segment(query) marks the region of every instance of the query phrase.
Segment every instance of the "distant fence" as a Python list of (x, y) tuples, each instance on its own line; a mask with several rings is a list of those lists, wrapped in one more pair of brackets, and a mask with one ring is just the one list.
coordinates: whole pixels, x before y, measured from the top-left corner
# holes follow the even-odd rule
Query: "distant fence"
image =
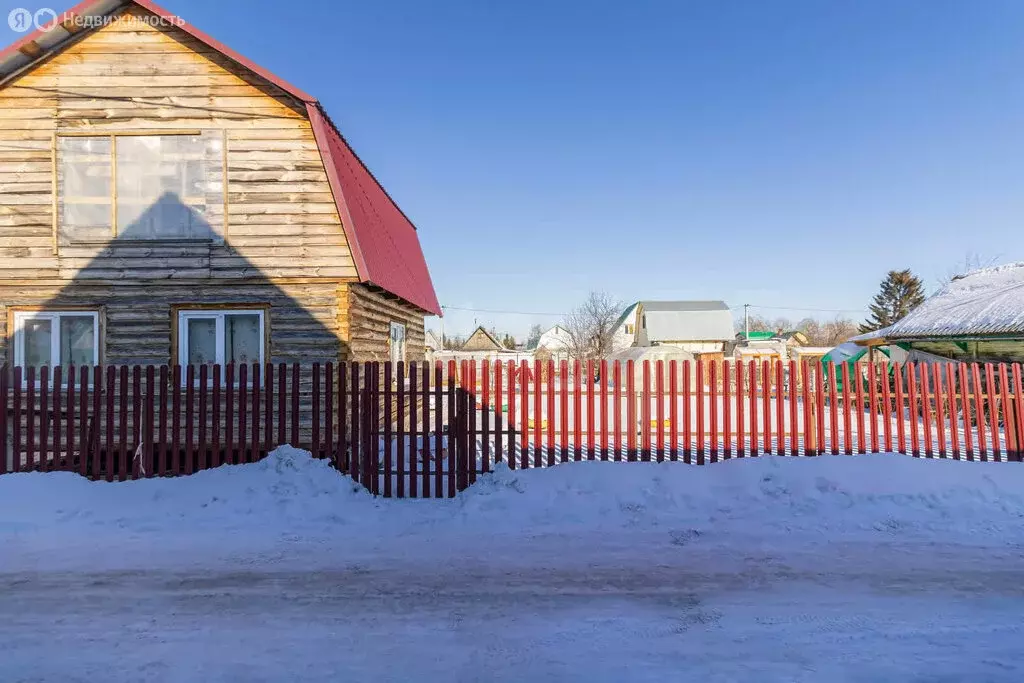
[(697, 465), (766, 454), (797, 456), (889, 452), (920, 456), (986, 461), (1020, 461), (1024, 438), (1024, 399), (1020, 364), (828, 364), (708, 362), (696, 361), (427, 363), (168, 367), (0, 368), (0, 404), (7, 408), (0, 426), (0, 474), (23, 471), (71, 471), (107, 481), (192, 473), (209, 467), (257, 461), (279, 444), (290, 443), (331, 461), (378, 495), (402, 497), (450, 497), (501, 461), (513, 468), (545, 467), (569, 461), (677, 461)]

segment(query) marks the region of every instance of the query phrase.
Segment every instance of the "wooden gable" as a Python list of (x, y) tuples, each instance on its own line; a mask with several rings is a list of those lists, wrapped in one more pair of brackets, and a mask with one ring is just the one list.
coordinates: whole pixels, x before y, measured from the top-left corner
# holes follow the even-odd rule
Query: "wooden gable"
[(470, 336), (463, 345), (461, 350), (466, 351), (495, 351), (504, 350), (504, 348), (497, 339), (482, 327), (478, 327)]
[[(42, 280), (209, 278), (332, 278), (344, 282), (358, 277), (305, 104), (178, 28), (145, 20), (152, 15), (142, 8), (131, 4), (111, 23), (83, 34), (0, 87), (0, 278)], [(58, 199), (54, 193), (57, 165), (56, 138), (61, 135), (164, 133), (216, 131), (223, 135), (223, 202), (210, 208), (223, 226), (223, 242), (188, 244), (178, 242), (140, 243), (114, 238), (106, 243), (58, 245)]]

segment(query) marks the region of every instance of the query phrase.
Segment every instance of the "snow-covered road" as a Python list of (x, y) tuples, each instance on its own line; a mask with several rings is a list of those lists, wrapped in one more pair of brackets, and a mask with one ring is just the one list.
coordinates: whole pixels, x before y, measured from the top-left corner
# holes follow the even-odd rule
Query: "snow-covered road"
[(838, 681), (1021, 681), (1024, 674), (1024, 507), (1017, 466), (926, 462), (889, 458), (761, 460), (705, 468), (587, 463), (542, 472), (498, 474), (455, 501), (374, 501), (316, 462), (293, 458), (205, 473), (185, 480), (93, 485), (66, 475), (18, 475), (0, 481), (0, 681)]

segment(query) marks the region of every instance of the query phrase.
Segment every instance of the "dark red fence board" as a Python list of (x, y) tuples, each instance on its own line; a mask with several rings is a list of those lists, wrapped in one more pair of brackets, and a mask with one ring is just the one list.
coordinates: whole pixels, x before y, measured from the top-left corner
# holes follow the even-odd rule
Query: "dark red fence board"
[(25, 445), (26, 455), (26, 471), (32, 471), (35, 467), (35, 416), (36, 368), (32, 366), (28, 366), (26, 373), (25, 405), (26, 425), (25, 435), (26, 441)]
[(416, 498), (419, 490), (419, 483), (417, 478), (418, 466), (418, 457), (421, 441), (425, 441), (426, 424), (424, 424), (422, 440), (417, 428), (418, 417), (420, 413), (417, 400), (421, 397), (424, 402), (429, 402), (428, 388), (424, 386), (422, 392), (418, 393), (418, 380), (420, 376), (420, 369), (415, 361), (409, 364), (409, 436), (410, 446), (408, 458), (409, 497)]

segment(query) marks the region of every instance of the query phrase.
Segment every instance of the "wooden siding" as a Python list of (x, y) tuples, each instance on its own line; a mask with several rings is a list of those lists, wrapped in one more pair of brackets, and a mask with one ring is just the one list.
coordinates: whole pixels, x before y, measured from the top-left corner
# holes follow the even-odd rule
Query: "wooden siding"
[(477, 328), (462, 346), (461, 351), (500, 351), (505, 349), (499, 344), (482, 328)]
[(353, 283), (342, 283), (338, 289), (338, 313), (337, 328), (346, 345), (349, 354), (345, 360), (358, 361), (389, 361), (389, 347), (390, 325), (393, 321), (406, 325), (406, 361), (423, 361), (425, 357), (425, 331), (423, 314), (407, 304), (364, 285)]
[[(88, 307), (101, 311), (101, 362), (108, 364), (166, 364), (172, 362), (173, 305), (232, 304), (238, 307), (270, 305), (266, 321), (270, 352), (269, 362), (304, 363), (336, 361), (347, 356), (347, 349), (338, 329), (339, 302), (336, 283), (330, 281), (287, 284), (280, 282), (231, 283), (207, 280), (190, 283), (148, 283), (144, 285), (76, 283), (70, 286), (29, 284), (15, 285), (0, 283), (0, 318), (3, 359), (14, 362), (10, 347), (9, 312), (20, 307), (43, 307), (59, 310), (63, 307)], [(386, 344), (386, 333), (381, 340)]]
[[(121, 20), (96, 30), (0, 88), (0, 278), (129, 280), (134, 279), (291, 277), (356, 278), (356, 271), (305, 109), (277, 88), (241, 68), (178, 29)], [(54, 133), (105, 132), (208, 130), (227, 131), (227, 242), (196, 244), (180, 242), (63, 245), (54, 253)], [(210, 208), (211, 216), (223, 220), (223, 203)], [(134, 6), (124, 13), (129, 17), (146, 11)]]

